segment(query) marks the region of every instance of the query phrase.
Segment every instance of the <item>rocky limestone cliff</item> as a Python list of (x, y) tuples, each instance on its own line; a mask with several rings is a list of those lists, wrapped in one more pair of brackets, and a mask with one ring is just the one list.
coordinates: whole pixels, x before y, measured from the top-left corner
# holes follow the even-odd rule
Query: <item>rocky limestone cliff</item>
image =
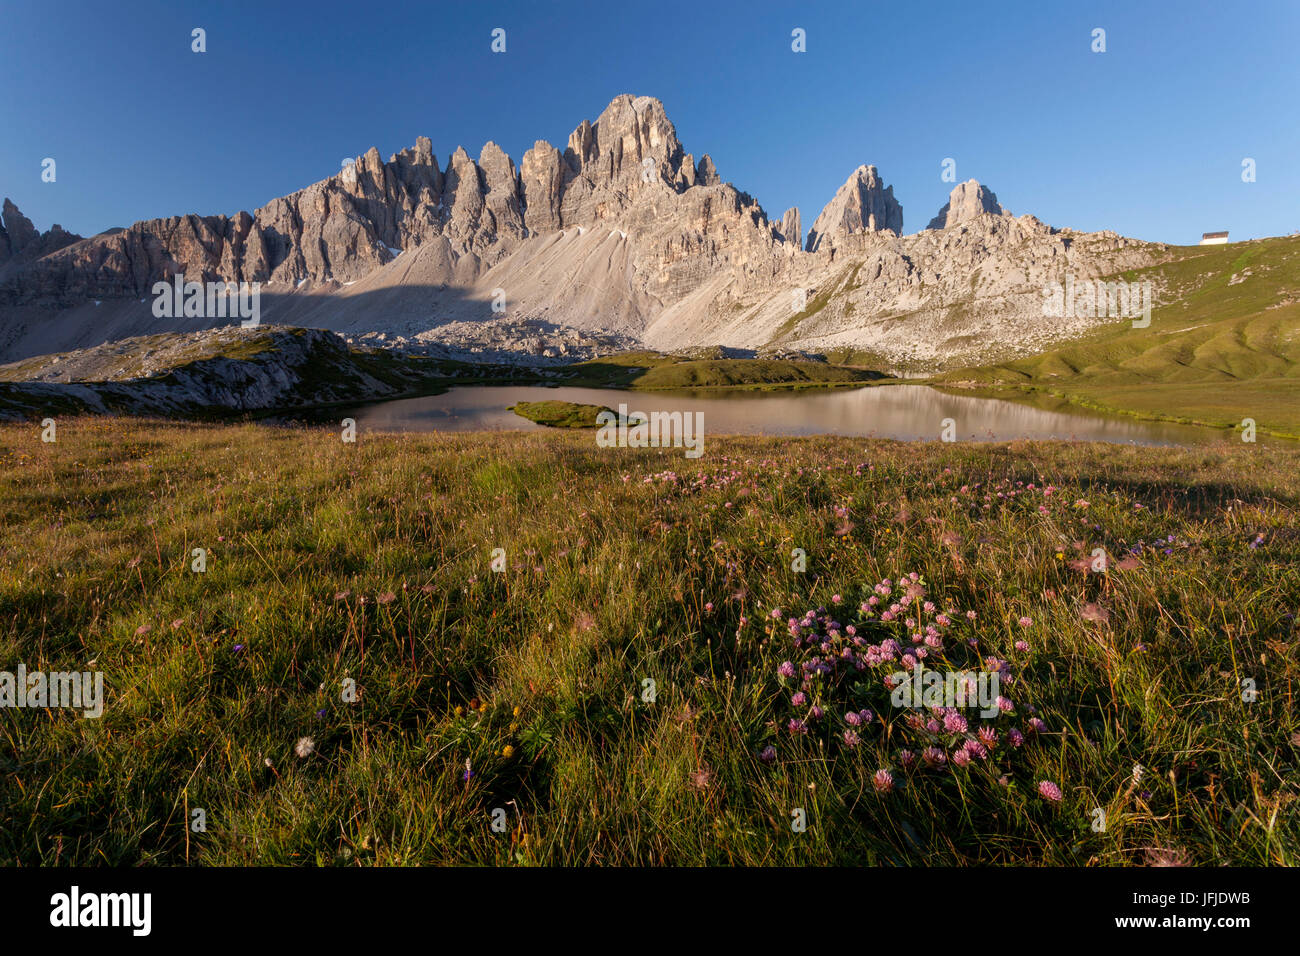
[(995, 194), (976, 180), (971, 179), (954, 187), (950, 194), (949, 200), (940, 210), (938, 214), (929, 224), (927, 228), (933, 230), (944, 229), (961, 223), (970, 221), (984, 214), (1001, 215), (1011, 215), (998, 202)]
[(779, 228), (779, 232), (784, 242), (792, 245), (798, 249), (802, 248), (803, 241), (800, 211), (797, 207), (792, 207), (784, 213)]
[(903, 213), (901, 204), (894, 198), (892, 187), (885, 187), (875, 166), (864, 165), (857, 168), (817, 217), (808, 236), (806, 248), (810, 253), (834, 246), (840, 239), (862, 233), (889, 230), (900, 236), (903, 231)]
[[(791, 261), (774, 282), (739, 289), (692, 328), (700, 340), (737, 348), (755, 343), (820, 352), (849, 348), (875, 355), (877, 361), (893, 369), (922, 370), (1029, 354), (1076, 337), (1097, 325), (1097, 319), (1081, 316), (1047, 318), (1044, 314), (1042, 288), (1069, 273), (1079, 280), (1111, 276), (1160, 261), (1168, 255), (1168, 247), (1128, 239), (1111, 232), (1083, 233), (1053, 228), (1033, 217), (985, 214), (943, 230), (926, 230), (900, 238), (889, 231), (865, 231), (839, 238), (833, 255), (805, 255)], [(668, 348), (674, 330), (656, 324), (645, 338), (653, 347)]]
[(79, 352), (52, 355), (0, 367), (0, 420), (38, 417), (57, 409), (76, 412), (186, 415), (224, 410), (234, 412), (291, 408), (404, 394), (420, 386), (430, 377), (442, 374), (433, 363), (427, 371), (417, 363), (395, 364), (366, 349), (350, 347), (339, 335), (328, 331), (269, 327), (253, 330), (232, 327), (190, 333), (133, 338)]
[(80, 240), (80, 236), (65, 231), (58, 223), (45, 233), (40, 233), (28, 219), (9, 198), (5, 198), (0, 213), (0, 280), (6, 273), (41, 258)]
[(155, 319), (150, 310), (153, 283), (183, 272), (188, 280), (261, 282), (263, 323), (325, 328), (392, 341), (496, 354), (516, 340), (521, 354), (552, 359), (583, 343), (614, 341), (671, 349), (713, 345), (797, 348), (863, 347), (894, 361), (958, 362), (999, 344), (1019, 348), (1080, 332), (1077, 322), (1043, 323), (1038, 284), (1071, 271), (1077, 277), (1110, 275), (1157, 261), (1164, 248), (1105, 234), (1072, 234), (1004, 211), (990, 191), (973, 181), (959, 185), (929, 230), (904, 237), (901, 206), (874, 166), (859, 166), (820, 213), (801, 248), (801, 216), (794, 207), (773, 224), (753, 197), (722, 181), (710, 156), (686, 153), (658, 99), (623, 95), (574, 129), (563, 149), (538, 140), (518, 164), (491, 141), (474, 157), (458, 147), (441, 167), (426, 137), (384, 161), (374, 147), (324, 181), (234, 216), (183, 216), (147, 221), (82, 240), (52, 229), (45, 253), (16, 209), (4, 236), (9, 261), (0, 275), (0, 359), (12, 359), (163, 331), (188, 332), (228, 323), (201, 318)]

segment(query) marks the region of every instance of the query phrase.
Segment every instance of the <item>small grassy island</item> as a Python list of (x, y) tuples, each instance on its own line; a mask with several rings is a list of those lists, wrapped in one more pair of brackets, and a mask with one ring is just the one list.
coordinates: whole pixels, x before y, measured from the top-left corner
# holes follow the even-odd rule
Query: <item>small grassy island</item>
[(535, 402), (520, 402), (508, 408), (516, 414), (540, 425), (556, 428), (598, 428), (597, 417), (601, 412), (613, 412), (605, 406), (548, 400)]

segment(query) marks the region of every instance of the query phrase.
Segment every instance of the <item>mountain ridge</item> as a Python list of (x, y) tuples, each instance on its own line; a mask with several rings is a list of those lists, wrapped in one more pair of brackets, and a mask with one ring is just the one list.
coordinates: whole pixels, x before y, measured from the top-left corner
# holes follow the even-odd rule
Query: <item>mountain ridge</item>
[[(659, 99), (624, 94), (574, 129), (562, 150), (540, 139), (516, 162), (492, 141), (475, 158), (459, 146), (441, 167), (426, 136), (384, 162), (374, 146), (329, 178), (234, 216), (178, 215), (67, 242), (0, 272), (0, 359), (10, 360), (104, 338), (206, 326), (154, 319), (147, 310), (153, 284), (183, 273), (187, 280), (261, 282), (267, 321), (375, 335), (392, 344), (440, 342), (472, 351), (484, 341), (509, 341), (522, 323), (541, 321), (579, 335), (610, 335), (658, 348), (760, 345), (871, 348), (888, 361), (913, 360), (916, 342), (926, 343), (920, 361), (970, 361), (972, 336), (1039, 344), (1078, 332), (1072, 321), (1044, 330), (1034, 286), (1066, 268), (1086, 278), (1151, 264), (1169, 248), (1114, 235), (1053, 229), (1031, 216), (1012, 218), (978, 182), (960, 184), (940, 214), (945, 226), (903, 236), (902, 206), (875, 166), (860, 164), (816, 217), (804, 243), (797, 206), (774, 222), (755, 198), (722, 180), (710, 156), (687, 153)], [(856, 264), (852, 288), (839, 280), (845, 263)], [(830, 284), (833, 298), (804, 314)], [(1037, 319), (1039, 328), (1000, 328)]]

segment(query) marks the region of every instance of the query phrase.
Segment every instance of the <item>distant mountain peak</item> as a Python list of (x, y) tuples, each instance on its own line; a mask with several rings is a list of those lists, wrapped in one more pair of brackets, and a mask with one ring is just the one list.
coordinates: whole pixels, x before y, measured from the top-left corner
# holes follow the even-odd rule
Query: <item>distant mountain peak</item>
[(817, 252), (825, 244), (833, 244), (836, 238), (867, 232), (891, 231), (900, 236), (903, 230), (903, 207), (894, 197), (892, 186), (885, 186), (875, 165), (860, 165), (849, 177), (817, 217), (809, 233), (806, 248), (807, 252)]
[(938, 214), (929, 224), (927, 228), (933, 230), (941, 230), (976, 218), (983, 214), (1009, 215), (1009, 212), (1000, 205), (995, 194), (975, 179), (971, 179), (965, 182), (957, 184), (950, 193), (949, 201), (941, 208)]
[(67, 232), (58, 224), (54, 224), (49, 231), (42, 234), (7, 196), (0, 210), (0, 270), (11, 263), (21, 264), (33, 261), (81, 240), (81, 236)]

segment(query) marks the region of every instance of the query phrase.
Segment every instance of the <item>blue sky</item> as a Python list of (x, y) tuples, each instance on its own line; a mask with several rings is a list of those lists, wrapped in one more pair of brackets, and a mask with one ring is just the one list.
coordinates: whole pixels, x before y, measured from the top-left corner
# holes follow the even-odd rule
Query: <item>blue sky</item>
[[(384, 158), (428, 134), (441, 164), (462, 143), (473, 156), (492, 138), (517, 161), (537, 138), (562, 147), (573, 127), (623, 92), (659, 97), (688, 152), (711, 154), (723, 178), (755, 196), (775, 219), (789, 205), (801, 206), (805, 228), (856, 166), (874, 163), (903, 205), (907, 233), (924, 227), (947, 198), (941, 162), (955, 158), (957, 178), (986, 182), (1009, 209), (1059, 225), (1179, 243), (1195, 242), (1203, 231), (1230, 230), (1233, 240), (1300, 231), (1300, 2), (1276, 0), (1241, 5), (1195, 0), (1147, 2), (841, 2), (793, 3), (627, 2), (407, 3), (139, 0), (2, 0), (0, 19), (8, 39), (0, 63), (0, 186), (42, 230), (57, 222), (82, 235), (156, 216), (249, 210), (336, 172), (342, 159), (377, 145)], [(207, 30), (207, 53), (191, 53), (192, 28)], [(40, 181), (43, 158), (57, 159), (57, 183)], [(489, 50), (494, 27), (506, 29), (506, 54)], [(806, 30), (807, 53), (791, 52), (791, 30)], [(1106, 30), (1106, 53), (1092, 53), (1092, 30)], [(1241, 181), (1244, 157), (1256, 160), (1256, 182)]]

